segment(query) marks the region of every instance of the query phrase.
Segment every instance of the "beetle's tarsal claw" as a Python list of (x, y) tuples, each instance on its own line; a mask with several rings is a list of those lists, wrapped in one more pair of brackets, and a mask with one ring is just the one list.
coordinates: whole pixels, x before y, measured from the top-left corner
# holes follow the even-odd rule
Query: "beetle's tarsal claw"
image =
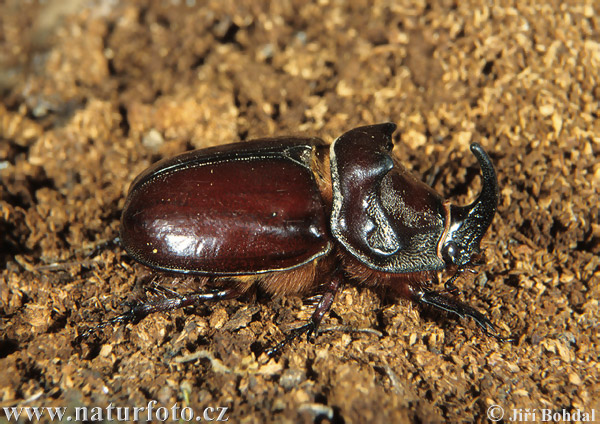
[(108, 326), (123, 323), (127, 324), (131, 322), (136, 324), (141, 318), (137, 320), (137, 316), (133, 308), (123, 314), (100, 323), (94, 326), (88, 328), (79, 335), (76, 339), (76, 343), (79, 344), (83, 341), (88, 338), (93, 334), (102, 329)]
[(514, 336), (504, 337), (497, 335), (494, 336), (497, 341), (503, 343), (516, 343), (518, 339)]
[(493, 324), (489, 319), (479, 312), (473, 309), (473, 311), (469, 311), (465, 313), (465, 316), (472, 318), (488, 337), (498, 337), (498, 332), (496, 328)]
[(316, 335), (318, 329), (318, 325), (312, 320), (305, 326), (308, 326), (308, 328), (306, 332), (307, 336), (307, 342), (309, 342), (312, 338), (313, 335)]
[(296, 328), (292, 330), (288, 333), (283, 341), (279, 343), (272, 347), (265, 350), (266, 355), (271, 358), (277, 355), (284, 347), (295, 339), (302, 336), (303, 334), (307, 334), (307, 341), (310, 341), (312, 335), (316, 332), (318, 327), (315, 322), (312, 320), (306, 324), (300, 327)]
[(475, 312), (475, 314), (466, 314), (466, 316), (473, 318), (477, 324), (481, 327), (486, 336), (495, 338), (499, 342), (514, 342), (517, 340), (513, 337), (504, 337), (500, 335), (498, 330), (487, 317), (477, 311), (473, 309)]

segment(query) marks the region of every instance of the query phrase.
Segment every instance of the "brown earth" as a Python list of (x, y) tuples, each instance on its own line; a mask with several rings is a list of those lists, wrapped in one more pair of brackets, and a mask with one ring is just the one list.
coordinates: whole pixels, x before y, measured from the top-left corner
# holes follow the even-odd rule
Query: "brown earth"
[[(599, 350), (600, 234), (598, 198), (600, 181), (600, 5), (592, 1), (510, 2), (388, 1), (281, 1), (268, 6), (258, 1), (49, 1), (42, 3), (7, 0), (0, 9), (0, 406), (146, 406), (151, 399), (164, 406), (228, 407), (229, 422), (487, 422), (488, 407), (500, 404), (508, 416), (515, 409), (593, 410), (600, 420)], [(487, 338), (470, 322), (428, 312), (406, 302), (386, 303), (367, 290), (348, 288), (339, 295), (324, 326), (376, 330), (369, 332), (328, 331), (312, 342), (298, 341), (269, 363), (254, 357), (310, 313), (298, 298), (253, 302), (228, 301), (198, 309), (151, 316), (136, 325), (110, 327), (80, 344), (75, 338), (87, 326), (116, 315), (139, 291), (135, 286), (147, 272), (114, 246), (89, 259), (88, 255), (98, 245), (117, 236), (119, 216), (130, 181), (153, 161), (182, 151), (263, 136), (294, 134), (317, 136), (329, 141), (352, 127), (386, 121), (398, 123), (396, 154), (406, 165), (459, 204), (474, 198), (479, 186), (478, 167), (467, 145), (476, 140), (490, 152), (498, 171), (501, 188), (500, 209), (484, 243), (489, 261), (477, 277), (460, 281), (463, 297), (518, 339), (514, 345)]]

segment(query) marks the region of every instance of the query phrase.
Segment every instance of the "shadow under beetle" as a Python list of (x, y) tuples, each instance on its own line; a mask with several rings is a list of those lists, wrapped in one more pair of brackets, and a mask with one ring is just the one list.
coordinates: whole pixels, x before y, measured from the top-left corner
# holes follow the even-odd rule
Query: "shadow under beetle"
[[(352, 129), (338, 138), (329, 146), (317, 138), (286, 137), (261, 139), (189, 152), (154, 164), (135, 179), (130, 188), (121, 220), (121, 242), (126, 251), (137, 261), (159, 271), (198, 275), (198, 291), (184, 296), (168, 290), (160, 297), (137, 303), (128, 312), (97, 327), (117, 322), (137, 322), (151, 313), (202, 304), (207, 301), (236, 298), (257, 287), (272, 295), (321, 295), (309, 322), (289, 333), (285, 340), (269, 352), (275, 353), (296, 336), (315, 333), (343, 283), (350, 282), (475, 320), (485, 333), (503, 340), (490, 320), (477, 310), (457, 300), (458, 290), (453, 283), (461, 273), (481, 263), (480, 243), (496, 212), (499, 194), (497, 179), (491, 160), (479, 144), (471, 144), (471, 150), (479, 162), (482, 175), (482, 189), (477, 199), (469, 206), (453, 206), (427, 185), (417, 179), (392, 157), (394, 124), (385, 123)], [(455, 271), (442, 291), (432, 290), (432, 285), (438, 282), (437, 273), (443, 270)]]

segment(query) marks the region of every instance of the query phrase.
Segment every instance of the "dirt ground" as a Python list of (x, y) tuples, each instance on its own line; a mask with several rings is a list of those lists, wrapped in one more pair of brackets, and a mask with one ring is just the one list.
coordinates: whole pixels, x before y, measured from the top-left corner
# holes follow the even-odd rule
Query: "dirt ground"
[[(227, 407), (228, 422), (422, 422), (487, 422), (504, 411), (504, 420), (541, 421), (543, 409), (600, 414), (599, 312), (600, 286), (600, 232), (598, 199), (600, 188), (600, 5), (593, 1), (510, 2), (466, 1), (283, 1), (270, 3), (255, 1), (63, 1), (29, 2), (6, 0), (0, 9), (0, 407), (19, 406), (97, 407), (140, 407), (155, 399), (157, 407), (191, 407), (197, 415), (209, 407)], [(463, 205), (472, 200), (479, 190), (478, 166), (467, 145), (474, 140), (482, 144), (495, 162), (501, 187), (500, 209), (484, 242), (488, 261), (477, 276), (459, 281), (463, 297), (518, 341), (506, 344), (484, 336), (473, 323), (418, 308), (406, 301), (386, 302), (367, 290), (348, 286), (339, 296), (322, 327), (331, 329), (310, 342), (299, 340), (270, 362), (256, 357), (309, 315), (311, 309), (297, 298), (245, 302), (234, 300), (168, 314), (155, 314), (136, 325), (112, 326), (81, 342), (76, 339), (83, 329), (126, 310), (126, 302), (136, 298), (147, 271), (113, 245), (90, 257), (94, 248), (117, 235), (120, 214), (130, 182), (153, 161), (187, 150), (259, 137), (288, 134), (318, 136), (329, 142), (352, 127), (386, 121), (397, 123), (395, 155), (442, 194)]]

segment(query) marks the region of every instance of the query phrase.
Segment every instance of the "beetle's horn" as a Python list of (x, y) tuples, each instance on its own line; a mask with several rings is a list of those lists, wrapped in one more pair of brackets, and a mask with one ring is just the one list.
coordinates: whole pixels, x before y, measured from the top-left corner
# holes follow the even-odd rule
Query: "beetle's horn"
[(459, 249), (453, 263), (459, 266), (467, 265), (471, 260), (472, 255), (480, 252), (480, 242), (491, 223), (496, 212), (499, 196), (499, 189), (496, 174), (490, 158), (479, 144), (474, 143), (469, 146), (479, 162), (482, 174), (482, 190), (478, 197), (470, 206), (451, 206), (451, 226), (447, 240), (453, 241)]

